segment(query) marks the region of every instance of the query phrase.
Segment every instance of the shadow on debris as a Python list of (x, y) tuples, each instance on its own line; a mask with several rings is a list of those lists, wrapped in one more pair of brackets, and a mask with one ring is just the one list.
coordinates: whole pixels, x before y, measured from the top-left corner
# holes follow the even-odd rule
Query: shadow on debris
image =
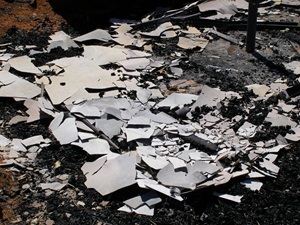
[(170, 8), (175, 8), (184, 6), (187, 1), (185, 0), (162, 0), (164, 1), (154, 0), (145, 1), (135, 0), (126, 1), (118, 0), (88, 0), (84, 1), (80, 0), (49, 0), (50, 3), (54, 11), (64, 17), (64, 18), (68, 23), (70, 25), (78, 31), (86, 32), (101, 27), (108, 27), (110, 18), (124, 19), (129, 20), (140, 20), (144, 16), (152, 12), (157, 8), (161, 7)]
[(275, 63), (268, 59), (264, 56), (259, 53), (260, 52), (254, 51), (256, 52), (251, 53), (256, 59), (264, 64), (272, 70), (275, 70), (280, 72), (284, 74), (293, 79), (297, 78), (296, 77), (295, 74), (290, 71), (289, 71), (284, 67), (282, 63)]

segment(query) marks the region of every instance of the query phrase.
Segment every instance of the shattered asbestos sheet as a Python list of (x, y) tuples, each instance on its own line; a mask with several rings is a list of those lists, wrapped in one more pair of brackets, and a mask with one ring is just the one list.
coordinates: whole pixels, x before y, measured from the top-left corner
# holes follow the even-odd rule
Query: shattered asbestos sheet
[(47, 138), (45, 139), (40, 135), (35, 136), (25, 139), (18, 139), (16, 138), (11, 140), (7, 138), (0, 134), (0, 154), (4, 159), (0, 165), (0, 167), (5, 166), (12, 165), (16, 166), (15, 170), (18, 171), (17, 167), (18, 168), (26, 168), (30, 169), (38, 154), (42, 149), (50, 144), (51, 140)]
[[(175, 33), (179, 31), (177, 26), (172, 26), (171, 23), (173, 21), (180, 21), (186, 19), (190, 19), (193, 21), (197, 21), (197, 19), (205, 19), (206, 21), (225, 20), (229, 20), (233, 18), (237, 20), (237, 21), (241, 19), (235, 15), (242, 14), (246, 14), (248, 10), (249, 6), (249, 1), (243, 0), (212, 0), (208, 1), (197, 1), (189, 4), (184, 7), (177, 9), (172, 9), (162, 13), (160, 10), (157, 14), (150, 15), (145, 18), (139, 23), (133, 25), (133, 27), (142, 27), (154, 24), (160, 25), (155, 30), (148, 32), (141, 32), (142, 35), (153, 37), (158, 37), (165, 38), (174, 37)], [(267, 14), (273, 7), (281, 4), (289, 6), (299, 6), (299, 0), (282, 0), (270, 1), (266, 1), (260, 1), (258, 7), (259, 7), (258, 12), (262, 14)], [(226, 36), (231, 39), (229, 36), (219, 33), (222, 37)], [(237, 40), (236, 44), (241, 44)], [(199, 33), (197, 31), (193, 34)]]
[[(103, 196), (112, 194), (121, 189), (134, 186), (144, 189), (144, 193), (124, 201), (124, 206), (118, 210), (152, 216), (156, 205), (161, 202), (163, 196), (183, 202), (185, 194), (199, 189), (213, 187), (225, 184), (239, 176), (247, 177), (241, 184), (252, 190), (259, 190), (262, 185), (260, 178), (267, 176), (276, 178), (280, 169), (275, 162), (279, 151), (287, 147), (291, 142), (300, 140), (300, 128), (291, 115), (299, 112), (297, 108), (280, 98), (274, 107), (270, 106), (261, 124), (251, 123), (249, 114), (239, 115), (230, 118), (222, 111), (222, 107), (228, 105), (234, 99), (241, 99), (243, 93), (227, 92), (201, 84), (195, 93), (172, 93), (165, 97), (155, 83), (164, 78), (179, 78), (184, 71), (179, 66), (187, 49), (197, 49), (200, 53), (213, 39), (207, 30), (200, 30), (194, 27), (182, 28), (169, 22), (164, 22), (148, 32), (139, 30), (134, 24), (114, 24), (109, 31), (99, 29), (78, 37), (71, 37), (63, 32), (55, 33), (49, 37), (48, 51), (58, 47), (64, 50), (71, 48), (82, 48), (83, 55), (56, 59), (38, 68), (33, 63), (29, 56), (2, 55), (0, 60), (10, 65), (0, 71), (0, 97), (11, 97), (23, 102), (27, 110), (27, 117), (16, 117), (9, 123), (33, 122), (45, 117), (50, 118), (49, 130), (60, 145), (75, 146), (92, 156), (93, 161), (85, 162), (81, 169), (86, 178), (85, 184), (87, 188), (93, 188)], [(5, 159), (0, 166), (12, 166), (23, 167), (34, 161), (38, 153), (52, 141), (40, 135), (22, 140), (16, 139), (10, 140), (0, 134), (1, 152)], [(290, 87), (286, 84), (276, 83), (270, 85), (252, 84), (244, 88), (254, 93), (247, 105), (240, 105), (241, 111), (248, 113), (250, 108), (271, 97), (278, 97), (280, 92)], [(234, 1), (218, 0), (192, 5), (186, 8), (197, 6), (200, 12), (213, 11), (226, 17), (234, 16), (239, 10), (245, 10), (246, 1)], [(263, 124), (268, 124), (272, 127), (282, 126), (291, 128), (291, 132), (270, 141), (252, 141), (258, 132), (263, 132)], [(151, 52), (152, 44), (163, 46), (159, 41), (178, 37), (177, 52), (158, 58)], [(54, 179), (38, 185), (41, 189), (47, 191), (58, 191), (64, 188), (68, 183)], [(234, 196), (224, 193), (215, 192), (214, 195), (238, 203), (242, 201), (242, 196)], [(290, 62), (283, 65), (296, 74), (299, 67), (298, 62)], [(9, 68), (36, 79), (26, 79), (19, 74), (15, 75)], [(100, 44), (88, 45), (90, 40), (98, 40)], [(178, 82), (178, 86), (189, 82), (173, 79)], [(46, 68), (52, 73), (43, 73), (41, 68)], [(126, 148), (120, 143), (127, 143)], [(59, 167), (59, 161), (55, 166)]]
[(29, 82), (24, 79), (14, 75), (11, 73), (7, 71), (0, 71), (0, 96), (3, 97), (13, 97), (24, 98), (22, 99), (30, 98), (28, 99), (35, 97), (41, 93), (41, 88), (36, 85)]

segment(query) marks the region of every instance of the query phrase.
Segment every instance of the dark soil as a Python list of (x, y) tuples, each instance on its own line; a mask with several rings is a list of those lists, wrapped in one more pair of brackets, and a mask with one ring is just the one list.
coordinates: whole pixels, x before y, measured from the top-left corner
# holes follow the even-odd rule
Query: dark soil
[(54, 12), (51, 6), (47, 0), (36, 0), (34, 4), (30, 4), (30, 1), (6, 0), (1, 0), (0, 3), (1, 23), (0, 26), (0, 35), (4, 35), (10, 27), (15, 27), (29, 31), (30, 30), (47, 31), (51, 32), (59, 30), (62, 23), (66, 23), (65, 19), (64, 19), (59, 15)]
[[(8, 138), (26, 138), (40, 134), (53, 140), (50, 146), (43, 149), (38, 155), (35, 166), (36, 170), (21, 170), (20, 173), (12, 172), (0, 168), (1, 189), (0, 196), (0, 215), (2, 224), (44, 224), (52, 220), (58, 225), (127, 224), (263, 224), (300, 224), (300, 158), (299, 143), (290, 143), (289, 149), (281, 151), (275, 163), (280, 169), (277, 179), (267, 178), (262, 179), (264, 184), (260, 191), (250, 191), (240, 184), (241, 179), (235, 179), (225, 185), (212, 188), (198, 190), (192, 193), (184, 195), (185, 201), (179, 202), (162, 196), (163, 202), (156, 207), (155, 215), (151, 217), (119, 212), (116, 210), (122, 206), (122, 202), (142, 191), (134, 185), (104, 197), (94, 190), (85, 188), (85, 178), (80, 169), (85, 162), (92, 160), (86, 153), (75, 147), (68, 145), (62, 146), (55, 142), (47, 128), (50, 121), (44, 120), (28, 124), (22, 123), (10, 126), (0, 126), (0, 133)], [(282, 67), (282, 60), (289, 56), (294, 50), (290, 47), (284, 49), (280, 47), (291, 41), (300, 43), (300, 31), (291, 30), (287, 32), (262, 31), (258, 32), (257, 52), (253, 54), (246, 53), (243, 47), (232, 45), (228, 42), (220, 39), (214, 41), (208, 45), (204, 52), (186, 51), (188, 62), (181, 65), (184, 70), (183, 78), (193, 80), (200, 84), (205, 84), (226, 91), (235, 91), (241, 94), (243, 98), (233, 100), (222, 106), (222, 115), (230, 119), (237, 115), (248, 116), (247, 121), (264, 127), (263, 132), (259, 132), (249, 141), (270, 140), (276, 138), (279, 134), (284, 135), (289, 132), (289, 127), (280, 127), (270, 128), (270, 124), (262, 124), (270, 108), (277, 104), (277, 99), (270, 99), (255, 103), (248, 113), (243, 108), (252, 103), (250, 99), (254, 94), (245, 90), (245, 85), (254, 83), (269, 84), (279, 78), (285, 78), (292, 84), (296, 76)], [(47, 42), (49, 32), (21, 31), (17, 28), (13, 28), (0, 38), (0, 43), (12, 42), (14, 46), (26, 44), (33, 44), (43, 47)], [(46, 167), (53, 176), (64, 174), (69, 174), (69, 185), (61, 191), (48, 195), (34, 184), (38, 181), (43, 180), (43, 175), (38, 171)], [(26, 110), (22, 104), (8, 98), (0, 98), (0, 120), (7, 122), (20, 111), (24, 113)], [(38, 66), (57, 58), (74, 56), (82, 53), (81, 49), (64, 51), (60, 49), (56, 49), (47, 54), (37, 55), (34, 63)], [(212, 196), (213, 191), (243, 196), (242, 202), (239, 204), (220, 199)], [(244, 39), (245, 33), (229, 31), (229, 34), (237, 38)], [(65, 25), (65, 30), (74, 35), (77, 31)], [(163, 51), (173, 51), (175, 47), (171, 44)], [(213, 109), (203, 108), (198, 113), (207, 113)], [(30, 184), (30, 189), (21, 189), (25, 184)], [(276, 51), (268, 47), (271, 43), (276, 46)], [(293, 120), (300, 121), (299, 115), (294, 115)], [(165, 54), (158, 48), (156, 54)], [(55, 166), (58, 161), (60, 166)]]

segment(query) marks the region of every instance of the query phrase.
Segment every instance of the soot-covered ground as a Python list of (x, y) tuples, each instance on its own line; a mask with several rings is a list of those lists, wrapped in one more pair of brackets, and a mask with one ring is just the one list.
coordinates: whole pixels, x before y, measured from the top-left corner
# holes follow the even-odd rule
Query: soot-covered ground
[[(1, 184), (0, 203), (2, 224), (134, 224), (300, 224), (299, 210), (300, 204), (300, 146), (298, 142), (290, 143), (289, 148), (279, 151), (279, 156), (275, 162), (280, 168), (277, 178), (263, 178), (263, 185), (260, 191), (251, 191), (240, 184), (241, 178), (236, 178), (224, 185), (200, 190), (184, 195), (185, 200), (181, 202), (167, 198), (163, 198), (163, 202), (157, 206), (153, 217), (118, 212), (117, 209), (122, 206), (122, 202), (140, 191), (136, 186), (126, 188), (107, 196), (103, 197), (93, 189), (87, 189), (84, 184), (85, 178), (80, 168), (90, 157), (86, 153), (70, 145), (61, 146), (58, 142), (54, 141), (39, 153), (33, 168), (18, 168), (20, 172), (12, 172), (1, 168), (0, 173)], [(258, 32), (257, 47), (260, 51), (253, 54), (246, 53), (244, 48), (215, 37), (202, 53), (187, 51), (187, 62), (181, 64), (185, 74), (179, 79), (195, 80), (199, 85), (204, 84), (214, 87), (218, 87), (224, 91), (234, 91), (242, 93), (242, 98), (233, 100), (222, 109), (224, 118), (247, 114), (241, 107), (248, 104), (253, 94), (245, 89), (245, 85), (254, 83), (269, 84), (280, 78), (287, 79), (291, 85), (296, 77), (291, 71), (287, 71), (282, 65), (282, 61), (290, 57), (299, 60), (299, 55), (293, 53), (293, 49), (287, 46), (290, 41), (300, 44), (299, 31), (293, 30), (283, 32), (268, 30)], [(270, 124), (262, 124), (270, 108), (277, 104), (277, 96), (255, 103), (247, 115), (249, 121), (256, 125), (263, 125), (263, 129), (252, 138), (253, 141), (266, 141), (274, 139), (280, 134), (284, 136), (289, 131), (289, 127), (270, 127)], [(9, 126), (4, 123), (0, 128), (0, 133), (8, 138), (19, 138), (24, 139), (32, 136), (41, 134), (46, 138), (54, 139), (48, 130), (49, 120), (43, 120), (35, 123), (20, 123)], [(26, 45), (34, 44), (38, 46), (43, 46), (47, 44), (49, 33), (22, 31), (12, 27), (1, 39), (0, 43), (12, 42), (12, 46)], [(46, 175), (39, 172), (45, 167), (52, 175), (69, 174), (69, 185), (61, 191), (48, 194), (35, 186), (36, 182), (42, 179)], [(26, 110), (22, 104), (9, 98), (0, 98), (0, 120), (7, 122), (16, 115), (23, 114)], [(65, 51), (56, 49), (47, 54), (41, 54), (35, 61), (36, 65), (41, 65), (56, 58), (67, 57), (81, 54), (80, 50), (71, 50)], [(242, 203), (235, 203), (212, 196), (213, 191), (235, 195), (243, 195)], [(155, 54), (162, 55), (177, 48), (170, 42), (166, 42), (167, 46), (163, 51), (157, 48)], [(238, 38), (245, 36), (245, 32), (235, 31), (227, 31), (230, 35)], [(71, 35), (76, 35), (76, 30), (64, 25), (62, 30)], [(294, 114), (293, 121), (299, 121), (299, 114)], [(199, 113), (206, 113), (212, 109), (204, 108)], [(160, 83), (167, 83), (171, 81), (165, 79)], [(299, 103), (294, 102), (298, 108)]]

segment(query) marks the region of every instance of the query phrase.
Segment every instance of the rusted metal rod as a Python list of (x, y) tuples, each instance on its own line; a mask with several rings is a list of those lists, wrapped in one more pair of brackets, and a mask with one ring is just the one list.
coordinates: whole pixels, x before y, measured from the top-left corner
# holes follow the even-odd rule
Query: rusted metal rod
[(246, 50), (249, 54), (250, 53), (254, 52), (255, 48), (255, 40), (256, 36), (257, 20), (258, 4), (258, 0), (249, 0), (248, 16), (247, 31)]
[(92, 130), (96, 133), (95, 134), (101, 138), (106, 140), (113, 149), (118, 150), (119, 150), (119, 147), (107, 136), (101, 131), (92, 124), (85, 118), (81, 116), (76, 115), (76, 113), (71, 113), (65, 105), (61, 104), (60, 106), (63, 110), (64, 112), (69, 114), (70, 115), (74, 117), (82, 122)]
[[(209, 27), (215, 27), (219, 29), (217, 30), (237, 30), (246, 31), (247, 29), (247, 21), (221, 21), (217, 20), (205, 19), (199, 18), (201, 19), (191, 19), (187, 21), (190, 25), (192, 25), (196, 26), (200, 28)], [(266, 22), (258, 21), (257, 24), (257, 30), (263, 30), (267, 29), (278, 30), (278, 29), (282, 30), (288, 28), (293, 29), (300, 30), (300, 27), (297, 22), (283, 22), (285, 21), (277, 22)], [(176, 18), (172, 21), (179, 22), (183, 20), (182, 18), (178, 19)]]

